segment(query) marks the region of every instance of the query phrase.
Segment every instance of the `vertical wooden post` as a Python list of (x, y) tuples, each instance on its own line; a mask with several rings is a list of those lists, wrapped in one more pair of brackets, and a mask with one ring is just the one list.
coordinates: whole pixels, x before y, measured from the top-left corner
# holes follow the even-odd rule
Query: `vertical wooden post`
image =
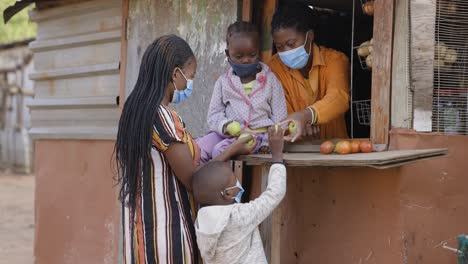
[(124, 104), (126, 93), (125, 83), (126, 79), (126, 75), (127, 53), (127, 49), (128, 37), (127, 35), (129, 11), (129, 0), (122, 0), (122, 14), (121, 37), (121, 43), (120, 74), (120, 78), (119, 101), (119, 106), (121, 110)]
[(435, 66), (434, 56), (437, 52), (435, 47), (436, 33), (437, 25), (436, 27), (437, 7), (438, 3), (445, 3), (445, 1), (429, 0), (408, 0), (411, 12), (411, 40), (410, 55), (411, 63), (410, 67), (412, 79), (410, 83), (414, 92), (413, 95), (413, 127), (416, 131), (427, 132), (432, 132), (432, 126), (433, 102), (434, 90), (434, 64)]
[(234, 164), (234, 174), (241, 184), (243, 183), (243, 161), (235, 160), (233, 166)]
[[(412, 124), (412, 108), (411, 104), (412, 96), (409, 92), (410, 83), (408, 80), (409, 76), (408, 67), (412, 67), (407, 63), (408, 49), (408, 22), (408, 10), (409, 0), (395, 0), (395, 17), (399, 17), (399, 19), (395, 19), (394, 27), (392, 72), (392, 92), (391, 109), (391, 128), (411, 128)], [(424, 13), (428, 10), (422, 9)]]
[(371, 131), (370, 135), (371, 141), (375, 144), (388, 144), (390, 124), (390, 107), (391, 89), (392, 67), (392, 56), (394, 17), (394, 0), (380, 0), (374, 2), (374, 8), (375, 12), (374, 19), (373, 44), (374, 45), (372, 69), (372, 92), (371, 105), (372, 109), (371, 114)]
[(277, 6), (277, 0), (264, 0), (263, 11), (261, 25), (261, 56), (263, 62), (269, 62), (272, 56), (272, 45), (273, 43), (271, 33), (271, 21)]
[(282, 220), (283, 212), (282, 207), (282, 203), (280, 203), (280, 204), (273, 212), (271, 216), (271, 231), (270, 229), (271, 234), (270, 236), (271, 240), (271, 244), (270, 249), (271, 247), (270, 258), (270, 264), (281, 264), (281, 234)]
[(242, 21), (251, 22), (252, 18), (252, 0), (243, 0), (242, 5)]
[[(266, 220), (261, 224), (260, 229), (261, 236), (264, 248), (268, 263), (273, 264), (281, 264), (281, 236), (282, 214), (282, 205), (280, 204)], [(261, 189), (263, 193), (268, 185), (268, 180), (270, 165), (263, 165), (261, 172)]]

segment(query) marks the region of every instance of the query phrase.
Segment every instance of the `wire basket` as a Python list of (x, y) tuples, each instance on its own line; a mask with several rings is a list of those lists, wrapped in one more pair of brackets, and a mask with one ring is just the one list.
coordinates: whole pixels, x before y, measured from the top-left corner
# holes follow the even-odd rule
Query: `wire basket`
[[(354, 47), (354, 50), (356, 50), (357, 56), (359, 60), (361, 67), (364, 70), (372, 70), (372, 54), (370, 51), (370, 54), (366, 56), (363, 56), (359, 55), (359, 49), (362, 48), (372, 49), (374, 45), (370, 44), (366, 44), (368, 45), (362, 45)], [(370, 61), (371, 62), (367, 62), (369, 56), (371, 56)]]
[(370, 125), (371, 113), (371, 100), (362, 100), (358, 101), (353, 102), (356, 112), (358, 120), (358, 123), (362, 125)]
[(373, 16), (374, 14), (374, 0), (360, 0), (363, 13), (366, 15)]

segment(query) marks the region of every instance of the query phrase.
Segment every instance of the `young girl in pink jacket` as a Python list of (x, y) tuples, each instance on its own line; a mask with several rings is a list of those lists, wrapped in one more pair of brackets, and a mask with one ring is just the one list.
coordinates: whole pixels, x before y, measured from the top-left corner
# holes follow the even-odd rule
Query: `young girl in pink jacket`
[(224, 74), (219, 77), (215, 85), (208, 113), (208, 122), (211, 132), (205, 136), (197, 140), (201, 150), (201, 162), (205, 163), (221, 153), (242, 134), (249, 134), (254, 135), (254, 153), (268, 151), (268, 139), (267, 128), (285, 119), (287, 115), (286, 103), (281, 83), (267, 65), (259, 61), (260, 52), (259, 47), (259, 33), (256, 27), (250, 23), (238, 21), (228, 27), (226, 39), (227, 44), (226, 55), (231, 68)]

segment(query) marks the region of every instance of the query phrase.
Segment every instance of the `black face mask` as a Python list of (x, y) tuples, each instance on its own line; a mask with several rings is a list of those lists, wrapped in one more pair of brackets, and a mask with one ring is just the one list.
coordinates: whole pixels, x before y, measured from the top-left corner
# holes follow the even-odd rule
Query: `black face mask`
[(254, 63), (250, 64), (239, 64), (235, 63), (230, 59), (228, 59), (229, 64), (230, 64), (233, 69), (234, 73), (238, 76), (242, 78), (250, 76), (255, 75), (256, 71), (261, 67), (259, 62)]

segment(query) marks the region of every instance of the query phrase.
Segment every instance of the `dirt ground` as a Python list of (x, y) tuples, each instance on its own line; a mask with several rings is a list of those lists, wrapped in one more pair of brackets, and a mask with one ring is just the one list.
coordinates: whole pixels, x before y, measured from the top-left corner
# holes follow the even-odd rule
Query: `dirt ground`
[(29, 264), (33, 263), (34, 220), (34, 190), (35, 180), (33, 175), (14, 175), (10, 173), (4, 173), (0, 172), (0, 264)]

